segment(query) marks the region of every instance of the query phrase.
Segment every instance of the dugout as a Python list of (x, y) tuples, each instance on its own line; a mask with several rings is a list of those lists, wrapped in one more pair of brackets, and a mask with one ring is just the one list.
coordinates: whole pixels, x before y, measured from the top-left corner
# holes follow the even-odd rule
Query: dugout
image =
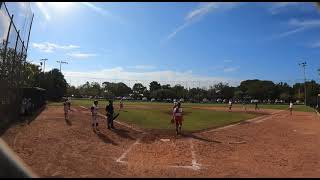
[(26, 87), (22, 88), (22, 97), (21, 110), (21, 114), (31, 114), (35, 112), (45, 105), (46, 101), (46, 90), (42, 88), (36, 87)]

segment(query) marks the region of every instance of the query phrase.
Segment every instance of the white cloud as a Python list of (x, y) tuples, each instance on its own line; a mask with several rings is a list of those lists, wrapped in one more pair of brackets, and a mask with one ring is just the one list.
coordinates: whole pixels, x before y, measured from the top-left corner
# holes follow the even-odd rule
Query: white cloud
[(50, 53), (55, 51), (57, 49), (61, 49), (68, 50), (78, 48), (81, 46), (73, 45), (60, 45), (53, 43), (45, 42), (43, 43), (32, 43), (32, 47), (40, 50), (44, 52)]
[(83, 58), (81, 59), (86, 58), (93, 57), (97, 56), (97, 54), (91, 53), (86, 53), (75, 52), (71, 53), (68, 53), (67, 55), (74, 58)]
[(295, 27), (295, 29), (290, 30), (286, 32), (281, 33), (275, 36), (275, 37), (279, 38), (284, 37), (304, 31), (310, 29), (315, 28), (319, 28), (320, 26), (320, 20), (318, 19), (300, 20), (295, 19), (291, 19), (288, 23), (289, 26)]
[(199, 7), (188, 13), (184, 20), (188, 21), (193, 20), (193, 19), (201, 17), (211, 12), (212, 10), (220, 8), (229, 9), (235, 7), (236, 3), (234, 2), (210, 2), (208, 3), (204, 3), (199, 5)]
[[(5, 12), (6, 11), (1, 10), (0, 13), (0, 36), (1, 40), (6, 40), (7, 38), (8, 29), (10, 24), (10, 20)], [(0, 43), (2, 43), (1, 41)]]
[(227, 72), (232, 72), (236, 71), (241, 67), (227, 67), (229, 68), (224, 68), (224, 70), (222, 71)]
[(304, 3), (305, 2), (274, 2), (271, 7), (270, 9), (269, 7), (269, 12), (273, 15), (278, 14), (284, 10), (286, 10), (290, 7), (298, 7)]
[(296, 29), (281, 33), (276, 36), (276, 37), (280, 38), (284, 37), (297, 33), (301, 31), (303, 31), (307, 28), (301, 27), (300, 28), (296, 28)]
[(320, 20), (318, 19), (304, 20), (300, 21), (296, 19), (291, 19), (289, 22), (289, 24), (294, 26), (301, 27), (319, 27), (320, 23)]
[(35, 2), (36, 4), (36, 6), (40, 11), (48, 22), (51, 18), (50, 14), (49, 16), (49, 11), (45, 4), (43, 3), (45, 2)]
[(177, 28), (171, 33), (169, 34), (165, 40), (167, 41), (174, 37), (177, 33), (189, 25), (190, 22), (187, 22)]
[(124, 23), (124, 20), (118, 16), (115, 15), (109, 11), (106, 10), (97, 6), (93, 3), (89, 2), (81, 2), (80, 1), (81, 5), (85, 6), (93, 11), (94, 11), (99, 14), (105, 17), (109, 17), (119, 23)]
[(190, 71), (182, 72), (168, 70), (158, 71), (152, 71), (144, 72), (140, 70), (135, 72), (129, 71), (121, 67), (115, 67), (117, 68), (105, 69), (97, 71), (88, 72), (66, 71), (63, 72), (68, 82), (72, 84), (77, 86), (86, 82), (87, 81), (92, 82), (90, 81), (95, 81), (101, 83), (105, 81), (118, 82), (123, 82), (131, 86), (137, 82), (143, 83), (146, 87), (151, 81), (155, 80), (162, 84), (169, 84), (173, 85), (175, 84), (179, 84), (190, 87), (198, 87), (200, 82), (200, 86), (203, 87), (203, 86), (208, 87), (213, 84), (220, 82), (228, 83), (231, 85), (238, 85), (241, 80), (238, 80), (229, 78), (221, 77), (203, 76), (195, 74)]
[(123, 20), (118, 17), (114, 16), (113, 14), (106, 10), (97, 6), (90, 2), (77, 2), (79, 3), (71, 2), (35, 2), (36, 7), (38, 8), (44, 17), (45, 17), (46, 21), (50, 21), (54, 13), (71, 12), (73, 7), (74, 8), (78, 5), (80, 5), (84, 6), (93, 11), (105, 17), (111, 17), (111, 18), (116, 20), (119, 22), (123, 22)]
[(319, 48), (320, 46), (320, 41), (318, 41), (311, 43), (309, 46), (309, 47), (314, 48)]
[(94, 5), (93, 3), (87, 2), (80, 2), (81, 4), (100, 14), (100, 15), (107, 16), (112, 16), (110, 15), (112, 14), (107, 11), (99, 7)]
[(144, 70), (148, 70), (155, 69), (155, 66), (151, 65), (136, 65), (134, 66), (129, 66), (127, 67), (131, 69)]
[(189, 25), (196, 20), (200, 20), (202, 17), (216, 9), (229, 9), (233, 8), (238, 4), (235, 2), (210, 2), (206, 3), (200, 3), (200, 5), (195, 9), (190, 12), (185, 16), (184, 23), (173, 30), (173, 32), (168, 35), (165, 40), (167, 41), (174, 37), (177, 33), (185, 28)]
[(228, 60), (223, 60), (223, 62), (228, 63), (234, 62), (231, 60), (226, 59)]

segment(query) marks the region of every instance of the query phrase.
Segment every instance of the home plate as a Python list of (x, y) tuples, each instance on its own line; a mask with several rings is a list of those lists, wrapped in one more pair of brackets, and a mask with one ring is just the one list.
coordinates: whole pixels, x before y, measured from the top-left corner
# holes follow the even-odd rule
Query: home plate
[(170, 139), (160, 139), (161, 141), (166, 142), (170, 141)]

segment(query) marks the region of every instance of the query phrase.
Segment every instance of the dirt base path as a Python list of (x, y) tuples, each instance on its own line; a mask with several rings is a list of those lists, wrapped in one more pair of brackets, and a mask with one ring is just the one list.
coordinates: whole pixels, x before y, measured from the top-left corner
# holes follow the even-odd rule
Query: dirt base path
[(105, 119), (100, 120), (99, 125), (101, 133), (97, 134), (92, 131), (89, 111), (79, 107), (74, 108), (69, 122), (65, 122), (63, 115), (63, 111), (61, 107), (48, 106), (30, 125), (20, 125), (10, 128), (2, 137), (25, 162), (38, 174), (43, 177), (51, 177), (55, 176), (62, 177), (320, 177), (320, 118), (314, 113), (295, 112), (291, 117), (286, 110), (258, 118), (254, 121), (249, 121), (228, 127), (191, 134), (176, 137), (173, 133), (166, 135), (153, 134), (152, 131), (144, 132), (138, 132), (125, 125), (115, 124), (117, 129), (113, 131), (106, 129)]

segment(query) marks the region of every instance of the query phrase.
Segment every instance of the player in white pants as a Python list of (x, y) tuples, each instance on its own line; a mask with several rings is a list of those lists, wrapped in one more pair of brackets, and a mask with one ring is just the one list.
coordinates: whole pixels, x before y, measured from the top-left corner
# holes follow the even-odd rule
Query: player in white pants
[(66, 98), (64, 104), (63, 102), (64, 108), (64, 112), (65, 120), (68, 120), (69, 119), (69, 115), (68, 114), (70, 109), (70, 105), (67, 99)]
[(290, 100), (289, 108), (290, 112), (290, 115), (292, 115), (293, 104)]
[(92, 120), (92, 126), (94, 131), (99, 131), (98, 126), (98, 102), (99, 101), (95, 100), (93, 105), (91, 106)]
[(232, 109), (232, 102), (233, 101), (229, 100), (229, 113)]

